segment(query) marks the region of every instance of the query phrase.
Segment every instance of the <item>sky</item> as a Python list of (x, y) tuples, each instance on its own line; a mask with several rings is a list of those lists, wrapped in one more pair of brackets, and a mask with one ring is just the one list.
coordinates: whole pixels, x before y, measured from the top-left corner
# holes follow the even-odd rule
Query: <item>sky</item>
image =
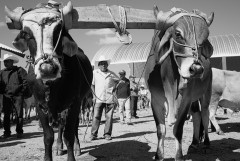
[[(105, 4), (109, 6), (113, 5), (128, 6), (138, 9), (152, 10), (153, 6), (157, 5), (159, 9), (165, 12), (169, 11), (173, 7), (179, 8), (183, 8), (184, 10), (191, 11), (194, 9), (198, 9), (208, 15), (212, 12), (214, 12), (215, 16), (212, 24), (209, 29), (210, 29), (210, 36), (223, 35), (235, 34), (239, 33), (240, 25), (240, 0), (72, 0), (73, 7), (94, 6), (101, 4)], [(114, 33), (114, 29), (70, 29), (70, 34), (73, 38), (80, 48), (82, 48), (89, 59), (91, 61), (93, 57), (98, 50), (105, 45), (120, 43), (117, 39)], [(13, 48), (12, 42), (19, 32), (18, 30), (9, 30), (6, 25), (5, 20), (6, 12), (5, 14), (4, 7), (7, 6), (13, 10), (17, 7), (22, 7), (25, 9), (33, 8), (39, 3), (43, 3), (49, 0), (0, 0), (0, 43), (7, 45)], [(152, 38), (153, 34), (153, 29), (130, 29), (126, 31), (129, 31), (133, 39), (133, 43), (136, 42), (150, 42)], [(128, 75), (129, 71), (128, 67), (125, 63), (124, 65), (110, 65), (109, 68), (110, 69), (117, 73), (122, 69), (126, 70)], [(65, 6), (69, 0), (54, 0), (62, 3), (62, 6)], [(19, 65), (25, 67), (25, 59), (20, 59), (20, 63), (16, 65)], [(2, 50), (2, 55), (7, 52)]]

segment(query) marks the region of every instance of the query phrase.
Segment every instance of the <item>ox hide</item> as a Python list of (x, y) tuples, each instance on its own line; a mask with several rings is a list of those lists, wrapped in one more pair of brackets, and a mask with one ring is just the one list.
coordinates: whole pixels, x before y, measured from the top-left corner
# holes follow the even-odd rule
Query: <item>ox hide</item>
[(234, 111), (239, 111), (240, 109), (240, 83), (239, 85), (240, 79), (240, 72), (235, 71), (223, 70), (215, 68), (212, 68), (213, 77), (212, 84), (212, 93), (211, 100), (209, 108), (210, 114), (210, 120), (216, 130), (216, 134), (223, 135), (224, 133), (221, 129), (216, 120), (215, 117), (218, 106), (225, 107), (223, 108), (228, 108)]
[(80, 156), (80, 146), (78, 138), (78, 129), (79, 115), (81, 102), (85, 95), (89, 91), (93, 76), (92, 71), (92, 67), (88, 58), (84, 53), (82, 49), (79, 48), (68, 32), (69, 27), (65, 20), (67, 20), (73, 9), (71, 2), (69, 2), (61, 11), (46, 4), (40, 4), (36, 6), (36, 8), (25, 10), (23, 8), (12, 10), (5, 6), (5, 10), (12, 23), (11, 27), (13, 27), (21, 31), (13, 42), (13, 45), (18, 49), (22, 51), (29, 49), (32, 60), (32, 64), (28, 73), (29, 78), (28, 80), (37, 103), (37, 110), (43, 128), (44, 136), (45, 153), (44, 160), (47, 161), (52, 161), (52, 147), (54, 140), (54, 133), (52, 127), (54, 123), (62, 125), (57, 141), (57, 150), (62, 151), (62, 133), (68, 152), (68, 161), (75, 161), (74, 153)]
[[(181, 10), (177, 10), (177, 12), (173, 12), (174, 21), (169, 20), (171, 23), (168, 28), (161, 30), (162, 28), (156, 30), (152, 40), (152, 45), (146, 65), (145, 79), (151, 94), (151, 105), (157, 129), (158, 145), (155, 157), (156, 160), (162, 160), (164, 157), (164, 138), (166, 134), (165, 119), (166, 115), (169, 126), (174, 125), (173, 130), (173, 134), (176, 140), (176, 153), (175, 160), (183, 160), (182, 147), (181, 143), (182, 139), (183, 127), (188, 112), (189, 112), (192, 102), (199, 101), (198, 108), (201, 106), (201, 113), (200, 111), (193, 113), (194, 133), (194, 137), (192, 143), (192, 147), (198, 147), (199, 142), (200, 124), (200, 120), (203, 120), (205, 138), (204, 145), (208, 147), (210, 143), (208, 135), (208, 126), (209, 118), (208, 107), (211, 95), (211, 89), (212, 73), (209, 59), (213, 52), (212, 46), (208, 40), (209, 31), (208, 29), (213, 19), (213, 14), (207, 18), (201, 14), (197, 14), (201, 11), (191, 13), (181, 12)], [(157, 22), (156, 26), (163, 26), (158, 23), (167, 22), (168, 20), (161, 20), (162, 17), (171, 17), (161, 15), (166, 13), (160, 12), (155, 8), (154, 12), (157, 18)], [(200, 48), (195, 46), (202, 46)]]

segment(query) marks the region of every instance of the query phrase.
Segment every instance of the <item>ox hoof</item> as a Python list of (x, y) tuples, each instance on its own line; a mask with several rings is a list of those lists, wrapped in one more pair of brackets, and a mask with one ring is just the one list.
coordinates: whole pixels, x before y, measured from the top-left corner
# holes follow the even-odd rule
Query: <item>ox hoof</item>
[(193, 153), (197, 152), (197, 151), (199, 147), (198, 143), (197, 145), (193, 144), (191, 144), (188, 149), (187, 154)]
[(56, 156), (59, 156), (64, 155), (64, 151), (59, 149), (56, 149), (55, 152)]
[(158, 155), (159, 154), (155, 154), (155, 161), (164, 161), (164, 158), (163, 157)]
[(201, 149), (203, 154), (209, 154), (210, 152), (210, 146), (205, 146)]
[(217, 131), (216, 130), (216, 134), (221, 135), (225, 135), (223, 131), (221, 130)]
[(81, 154), (81, 150), (76, 150), (74, 151), (75, 155), (76, 156), (80, 156)]

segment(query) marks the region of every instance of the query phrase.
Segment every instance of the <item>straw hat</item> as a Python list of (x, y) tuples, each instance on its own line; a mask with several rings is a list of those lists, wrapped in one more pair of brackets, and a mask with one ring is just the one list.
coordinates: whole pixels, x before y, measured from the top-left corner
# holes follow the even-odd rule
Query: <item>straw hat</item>
[(107, 61), (108, 65), (110, 65), (110, 59), (109, 58), (105, 58), (105, 57), (106, 56), (102, 55), (97, 59), (99, 60), (95, 60), (95, 64), (96, 62), (97, 66), (99, 62), (103, 61)]
[(4, 54), (3, 59), (0, 59), (0, 61), (10, 60), (14, 60), (13, 61), (14, 64), (19, 62), (19, 59), (11, 54)]

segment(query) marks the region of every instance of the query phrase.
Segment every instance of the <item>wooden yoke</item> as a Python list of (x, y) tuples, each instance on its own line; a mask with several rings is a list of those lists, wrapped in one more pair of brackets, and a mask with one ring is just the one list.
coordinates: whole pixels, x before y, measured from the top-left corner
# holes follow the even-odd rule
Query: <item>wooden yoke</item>
[[(72, 18), (73, 22), (72, 27), (74, 29), (88, 29), (109, 28), (115, 28), (111, 17), (107, 9), (107, 5), (103, 4), (101, 4), (97, 6), (75, 7), (74, 8), (72, 12)], [(154, 14), (152, 10), (141, 10), (123, 6), (126, 12), (127, 20), (126, 28), (129, 29), (155, 29), (156, 23), (156, 18), (155, 20)], [(114, 6), (109, 6), (112, 14), (114, 18), (118, 25), (120, 24), (119, 6), (113, 5)]]
[[(72, 9), (69, 14), (69, 18), (65, 20), (67, 24), (68, 24), (72, 27), (67, 29), (89, 29), (110, 28), (115, 28), (112, 18), (107, 8), (109, 7), (106, 4), (102, 4), (95, 6), (74, 7), (72, 8), (71, 4), (67, 4), (70, 5)], [(152, 10), (142, 10), (124, 6), (124, 7), (126, 14), (127, 19), (126, 22), (126, 28), (129, 29), (155, 29), (156, 24), (155, 26), (156, 20), (154, 14)], [(119, 11), (119, 6), (113, 5), (114, 6), (109, 6), (112, 15), (118, 25), (119, 26), (121, 19)], [(22, 27), (16, 24), (18, 24), (19, 23), (13, 22), (7, 15), (6, 17), (6, 22), (9, 29), (19, 29)], [(23, 13), (23, 8), (18, 6), (15, 10), (16, 14), (19, 18), (21, 17), (21, 13)]]

